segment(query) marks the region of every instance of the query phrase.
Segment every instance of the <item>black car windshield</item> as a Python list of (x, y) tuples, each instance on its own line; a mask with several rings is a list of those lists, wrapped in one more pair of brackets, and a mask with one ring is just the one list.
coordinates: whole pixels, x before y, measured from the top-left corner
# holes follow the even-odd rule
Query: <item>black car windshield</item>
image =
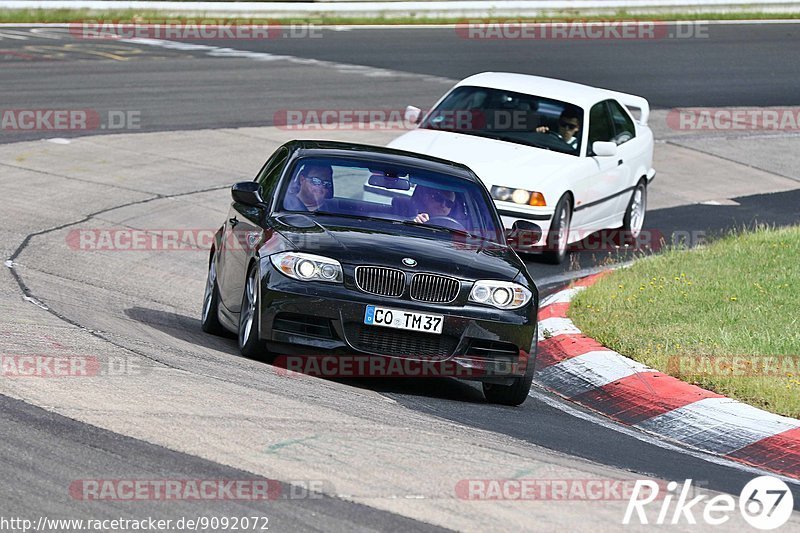
[(411, 166), (338, 157), (328, 158), (310, 157), (297, 160), (282, 189), (280, 206), (286, 211), (324, 214), (367, 219), (378, 219), (396, 223), (399, 231), (410, 231), (412, 226), (422, 226), (440, 230), (443, 235), (457, 234), (502, 243), (502, 227), (487, 192), (481, 184), (460, 177)]
[(442, 130), (484, 137), (576, 155), (580, 153), (583, 113), (581, 108), (565, 102), (533, 95), (482, 87), (462, 86), (455, 89), (432, 111), (428, 114), (421, 126), (425, 129)]

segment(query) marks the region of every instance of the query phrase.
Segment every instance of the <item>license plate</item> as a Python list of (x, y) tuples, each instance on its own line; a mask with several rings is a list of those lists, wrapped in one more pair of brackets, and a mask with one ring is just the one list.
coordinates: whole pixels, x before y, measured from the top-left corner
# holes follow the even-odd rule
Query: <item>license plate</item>
[(443, 322), (443, 315), (420, 313), (396, 309), (368, 305), (366, 309), (364, 320), (364, 324), (378, 326), (438, 334), (442, 334)]

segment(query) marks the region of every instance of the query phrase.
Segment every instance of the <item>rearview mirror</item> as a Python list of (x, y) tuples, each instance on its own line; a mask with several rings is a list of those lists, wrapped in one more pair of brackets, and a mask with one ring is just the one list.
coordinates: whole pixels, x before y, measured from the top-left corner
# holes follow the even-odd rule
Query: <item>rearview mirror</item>
[(615, 156), (617, 152), (617, 147), (616, 143), (609, 141), (595, 141), (592, 145), (592, 151), (596, 156), (605, 157)]
[(382, 175), (378, 174), (374, 174), (369, 177), (368, 183), (370, 186), (379, 187), (387, 189), (399, 190), (406, 191), (410, 190), (410, 183), (407, 179)]
[(421, 109), (410, 105), (406, 107), (404, 115), (404, 120), (408, 123), (414, 124), (418, 124), (422, 118), (422, 114)]
[(260, 186), (257, 182), (251, 181), (235, 183), (231, 189), (232, 198), (236, 202), (246, 206), (259, 207), (263, 207), (264, 202), (260, 194)]

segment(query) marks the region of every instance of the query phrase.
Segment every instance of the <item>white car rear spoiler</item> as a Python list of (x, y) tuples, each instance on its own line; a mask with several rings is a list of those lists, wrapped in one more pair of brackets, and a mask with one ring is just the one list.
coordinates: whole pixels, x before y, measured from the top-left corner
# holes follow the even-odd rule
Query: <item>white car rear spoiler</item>
[(620, 102), (630, 109), (631, 108), (639, 109), (640, 115), (638, 121), (641, 125), (646, 126), (648, 121), (650, 110), (648, 101), (645, 98), (633, 95), (622, 93), (615, 93), (615, 95)]

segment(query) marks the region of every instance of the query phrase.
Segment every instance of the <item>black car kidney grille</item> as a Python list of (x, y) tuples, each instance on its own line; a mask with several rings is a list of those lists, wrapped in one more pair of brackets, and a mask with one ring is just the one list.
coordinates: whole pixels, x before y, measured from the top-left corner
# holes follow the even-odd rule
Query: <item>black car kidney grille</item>
[(413, 275), (410, 294), (413, 300), (438, 303), (448, 303), (453, 301), (457, 298), (460, 288), (460, 284), (459, 280), (450, 277), (432, 274), (419, 274)]
[(452, 355), (457, 346), (458, 339), (450, 336), (396, 330), (385, 328), (355, 324), (348, 329), (348, 338), (356, 349), (374, 354), (398, 357), (421, 358), (434, 358), (443, 359)]
[(401, 270), (382, 267), (361, 266), (355, 268), (355, 277), (356, 283), (359, 289), (370, 294), (393, 297), (397, 297), (403, 294), (405, 287), (405, 273)]

